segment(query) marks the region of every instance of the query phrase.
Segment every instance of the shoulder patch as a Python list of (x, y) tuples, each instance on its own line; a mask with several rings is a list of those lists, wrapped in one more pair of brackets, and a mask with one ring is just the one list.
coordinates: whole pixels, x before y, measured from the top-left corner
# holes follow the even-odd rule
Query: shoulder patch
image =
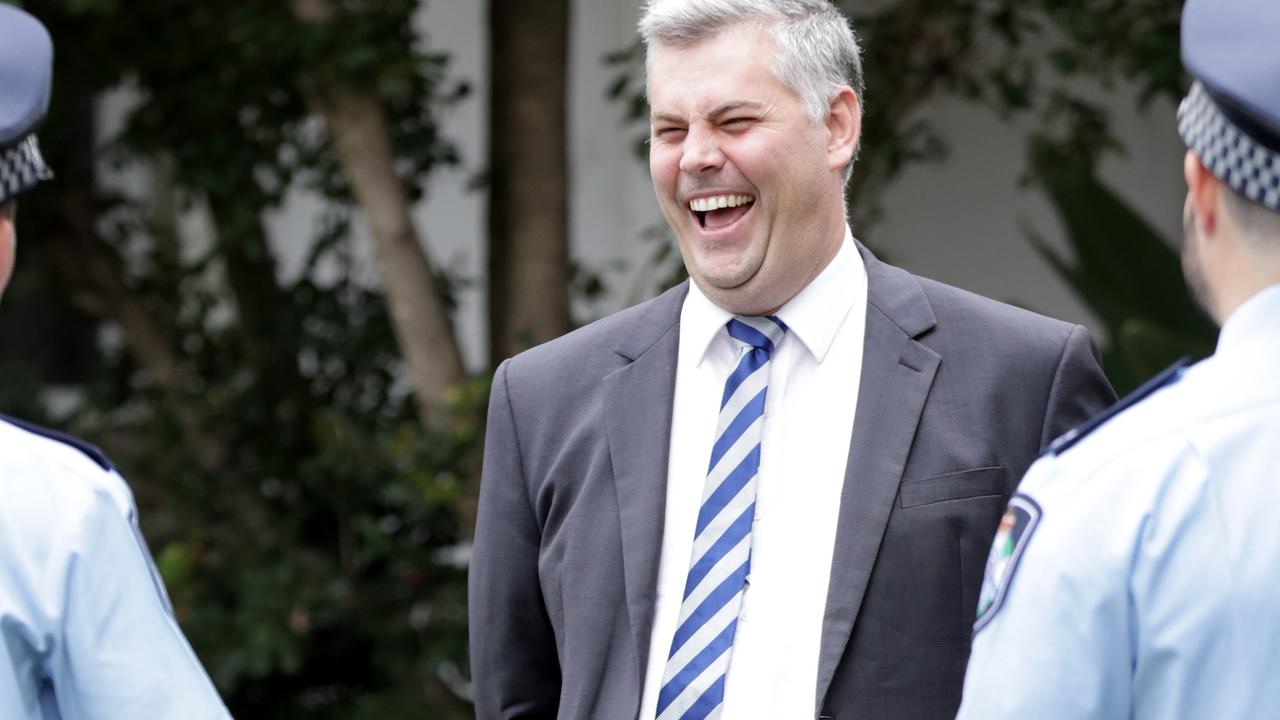
[(1127, 409), (1138, 403), (1156, 391), (1179, 380), (1189, 362), (1189, 356), (1184, 356), (1172, 365), (1144, 383), (1138, 388), (1081, 425), (1068, 431), (1053, 441), (1044, 454), (1060, 455), (1098, 428)]
[(1022, 494), (1016, 494), (1010, 499), (1006, 512), (1002, 517), (986, 563), (973, 633), (977, 633), (988, 623), (1000, 608), (1010, 585), (1019, 560), (1042, 515), (1041, 507), (1030, 497)]
[(109, 472), (115, 469), (111, 462), (103, 452), (94, 445), (69, 435), (2, 414), (0, 414), (0, 421), (7, 422), (23, 430), (72, 447), (85, 455), (105, 471)]

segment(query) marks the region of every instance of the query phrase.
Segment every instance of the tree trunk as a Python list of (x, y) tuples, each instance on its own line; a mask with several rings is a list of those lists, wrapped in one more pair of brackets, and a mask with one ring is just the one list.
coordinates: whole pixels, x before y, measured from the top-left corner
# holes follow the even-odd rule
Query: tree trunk
[(565, 333), (570, 327), (569, 300), (570, 275), (568, 244), (566, 113), (567, 48), (569, 17), (568, 0), (490, 0), (490, 105), (489, 288), (490, 356), (494, 364), (522, 350)]
[[(438, 289), (432, 266), (411, 222), (409, 196), (395, 169), (389, 126), (379, 99), (369, 90), (346, 87), (326, 79), (328, 74), (321, 72), (319, 90), (307, 98), (312, 109), (324, 120), (334, 144), (341, 167), (368, 222), (398, 344), (407, 366), (421, 420), (429, 427), (437, 426), (447, 418), (446, 392), (466, 379), (460, 351), (442, 294)], [(333, 0), (292, 0), (293, 14), (304, 22), (320, 24), (331, 22), (337, 14)]]

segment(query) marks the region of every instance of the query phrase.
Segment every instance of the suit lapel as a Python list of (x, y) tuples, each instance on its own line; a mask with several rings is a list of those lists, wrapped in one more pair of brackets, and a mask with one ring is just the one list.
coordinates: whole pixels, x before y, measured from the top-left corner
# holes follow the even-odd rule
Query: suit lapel
[(678, 321), (688, 283), (663, 293), (629, 329), (615, 352), (630, 362), (604, 379), (604, 392), (606, 427), (620, 518), (626, 600), (636, 651), (639, 679), (642, 686), (655, 605), (657, 575), (664, 527), (670, 434), (679, 338)]
[(918, 281), (905, 271), (880, 262), (859, 244), (868, 275), (868, 304), (859, 395), (845, 476), (822, 635), (816, 698), (820, 711), (860, 609), (924, 405), (941, 357), (915, 340), (937, 323)]

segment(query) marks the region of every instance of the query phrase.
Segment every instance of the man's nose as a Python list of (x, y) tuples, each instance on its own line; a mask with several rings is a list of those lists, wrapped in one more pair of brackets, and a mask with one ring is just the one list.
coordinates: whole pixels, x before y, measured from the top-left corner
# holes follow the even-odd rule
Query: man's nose
[(682, 171), (689, 174), (698, 174), (718, 169), (723, 166), (724, 159), (719, 146), (718, 140), (713, 133), (706, 129), (698, 128), (690, 128), (685, 137), (680, 166)]

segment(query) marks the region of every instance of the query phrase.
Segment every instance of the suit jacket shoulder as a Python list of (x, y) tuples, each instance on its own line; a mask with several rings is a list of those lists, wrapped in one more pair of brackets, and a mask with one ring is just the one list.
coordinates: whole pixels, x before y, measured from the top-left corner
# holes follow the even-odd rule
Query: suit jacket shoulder
[(940, 374), (964, 373), (966, 383), (989, 388), (986, 398), (994, 415), (1010, 407), (1035, 408), (1042, 419), (1039, 441), (1041, 449), (1116, 399), (1102, 371), (1100, 354), (1085, 327), (1053, 318), (925, 278), (916, 278), (937, 317), (937, 326), (919, 341), (924, 345), (945, 350)]
[(1061, 351), (1069, 336), (1079, 326), (923, 277), (911, 276), (919, 283), (938, 319), (938, 333), (946, 335), (948, 342), (961, 345), (976, 345), (991, 350), (1005, 351), (1016, 349), (1019, 355), (1032, 351), (1042, 350), (1056, 357)]
[(557, 338), (525, 351), (505, 361), (503, 367), (513, 406), (517, 408), (536, 408), (541, 414), (559, 407), (575, 406), (598, 395), (600, 382), (608, 375), (644, 354), (668, 333), (677, 332), (682, 304), (688, 288), (686, 281), (647, 301), (612, 314)]
[(641, 354), (659, 338), (678, 324), (683, 301), (688, 290), (688, 280), (671, 288), (654, 298), (609, 315), (559, 337), (524, 351), (505, 361), (513, 372), (544, 374), (555, 376), (574, 376), (591, 367), (601, 355), (611, 355), (617, 352), (630, 360)]

